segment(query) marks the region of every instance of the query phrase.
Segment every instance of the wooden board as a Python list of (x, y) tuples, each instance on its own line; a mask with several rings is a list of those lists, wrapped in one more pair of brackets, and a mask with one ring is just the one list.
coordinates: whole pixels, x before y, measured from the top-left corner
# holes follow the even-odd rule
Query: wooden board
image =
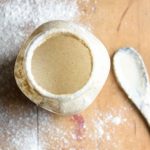
[[(115, 79), (112, 68), (109, 77), (102, 91), (92, 105), (82, 113), (78, 115), (70, 117), (60, 117), (53, 114), (40, 108), (38, 108), (25, 97), (20, 91), (16, 85), (13, 75), (14, 60), (9, 64), (6, 59), (6, 63), (0, 65), (0, 70), (3, 70), (0, 76), (0, 145), (0, 150), (150, 150), (150, 131), (143, 118), (118, 85)], [(83, 24), (90, 27), (93, 33), (104, 43), (108, 50), (111, 57), (118, 48), (128, 46), (135, 47), (143, 57), (149, 73), (150, 75), (150, 36), (150, 0), (93, 0), (89, 2), (84, 2), (79, 0), (80, 10), (83, 13), (79, 21)]]

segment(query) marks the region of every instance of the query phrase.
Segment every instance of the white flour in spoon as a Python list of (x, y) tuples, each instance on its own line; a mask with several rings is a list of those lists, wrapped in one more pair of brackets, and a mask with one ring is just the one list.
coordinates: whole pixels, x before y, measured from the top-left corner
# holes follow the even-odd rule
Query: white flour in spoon
[(149, 123), (150, 123), (150, 103), (149, 96), (150, 94), (148, 73), (147, 72), (143, 61), (140, 55), (132, 48), (122, 48), (115, 54), (114, 59), (114, 69), (118, 80), (120, 84), (125, 91), (128, 96), (135, 104), (144, 115)]

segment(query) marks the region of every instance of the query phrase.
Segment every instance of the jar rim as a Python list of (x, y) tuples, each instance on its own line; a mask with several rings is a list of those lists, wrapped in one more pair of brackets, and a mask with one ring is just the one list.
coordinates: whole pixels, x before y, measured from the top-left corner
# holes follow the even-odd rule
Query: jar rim
[[(79, 96), (83, 94), (89, 86), (92, 79), (93, 69), (93, 62), (94, 64), (92, 52), (86, 40), (81, 37), (76, 32), (75, 34), (72, 30), (66, 29), (58, 29), (54, 28), (54, 29), (47, 30), (46, 32), (41, 33), (34, 38), (32, 40), (26, 48), (25, 54), (24, 65), (25, 71), (27, 78), (28, 83), (39, 93), (43, 96), (46, 97), (50, 98), (54, 98), (61, 99), (61, 100), (65, 98), (66, 99), (71, 99)], [(73, 93), (67, 94), (55, 94), (45, 89), (39, 85), (38, 85), (33, 76), (31, 67), (31, 63), (34, 51), (37, 50), (35, 49), (47, 40), (45, 39), (47, 39), (57, 34), (69, 34), (74, 36), (80, 40), (78, 41), (82, 40), (85, 43), (88, 48), (91, 55), (92, 62), (92, 66), (91, 71), (89, 78), (85, 84), (79, 89)]]

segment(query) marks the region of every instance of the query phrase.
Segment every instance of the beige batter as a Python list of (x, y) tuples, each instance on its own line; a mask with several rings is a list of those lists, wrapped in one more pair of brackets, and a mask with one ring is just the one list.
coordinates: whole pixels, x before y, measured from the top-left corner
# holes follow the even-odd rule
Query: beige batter
[(85, 85), (89, 78), (91, 73), (92, 67), (92, 60), (90, 52), (83, 42), (69, 34), (59, 34), (49, 38), (36, 49), (33, 55), (32, 62), (32, 73), (37, 83), (42, 87), (48, 91), (55, 94), (66, 94), (73, 93), (80, 89)]

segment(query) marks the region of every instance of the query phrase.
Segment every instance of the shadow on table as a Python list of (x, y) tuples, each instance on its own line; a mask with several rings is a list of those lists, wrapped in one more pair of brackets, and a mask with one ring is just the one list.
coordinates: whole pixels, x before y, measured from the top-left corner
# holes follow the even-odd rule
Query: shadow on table
[[(36, 106), (30, 101), (25, 97), (18, 87), (15, 80), (14, 75), (14, 70), (15, 58), (10, 62), (6, 60), (4, 62), (0, 64), (0, 113), (2, 110), (3, 114), (6, 110), (7, 113), (8, 111), (12, 113), (18, 115), (16, 114), (21, 113), (21, 111), (27, 112), (28, 111), (31, 109), (35, 109)], [(10, 113), (9, 115), (11, 115)]]
[[(14, 69), (15, 59), (9, 62), (8, 60), (7, 60), (0, 64), (0, 149), (21, 149), (25, 148), (26, 149), (30, 149), (29, 147), (35, 146), (32, 144), (37, 142), (37, 108), (35, 104), (34, 104), (26, 98), (18, 88), (14, 78)], [(24, 137), (30, 137), (31, 141), (29, 141)]]

